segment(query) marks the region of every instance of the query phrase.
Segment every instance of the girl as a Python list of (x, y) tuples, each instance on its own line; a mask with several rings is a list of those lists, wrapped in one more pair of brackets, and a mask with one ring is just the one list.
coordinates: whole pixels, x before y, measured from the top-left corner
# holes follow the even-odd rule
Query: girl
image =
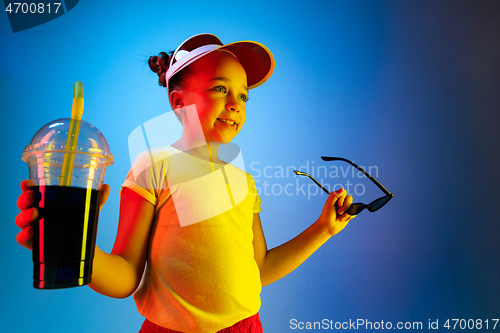
[[(332, 236), (341, 231), (353, 217), (345, 213), (352, 203), (352, 198), (342, 189), (330, 194), (318, 219), (308, 228), (293, 239), (271, 250), (267, 249), (259, 215), (260, 201), (251, 175), (219, 158), (219, 149), (228, 144), (241, 130), (246, 119), (246, 104), (249, 90), (262, 84), (271, 76), (274, 66), (273, 56), (267, 48), (257, 42), (240, 42), (224, 45), (215, 35), (201, 34), (188, 39), (169, 55), (163, 53), (149, 59), (150, 68), (159, 75), (159, 84), (167, 88), (169, 102), (183, 126), (181, 138), (170, 146), (150, 150), (139, 155), (122, 186), (118, 232), (112, 252), (108, 254), (96, 247), (91, 287), (95, 291), (111, 297), (124, 298), (133, 294), (139, 311), (146, 319), (140, 332), (263, 332), (258, 315), (261, 288), (283, 277), (295, 269)], [(35, 196), (31, 189), (33, 182), (24, 180), (21, 185), (23, 191), (17, 203), (22, 212), (16, 217), (16, 224), (23, 229), (17, 236), (18, 243), (28, 248), (32, 247), (33, 228), (32, 223), (38, 219)], [(109, 194), (109, 186), (103, 184), (101, 208)]]

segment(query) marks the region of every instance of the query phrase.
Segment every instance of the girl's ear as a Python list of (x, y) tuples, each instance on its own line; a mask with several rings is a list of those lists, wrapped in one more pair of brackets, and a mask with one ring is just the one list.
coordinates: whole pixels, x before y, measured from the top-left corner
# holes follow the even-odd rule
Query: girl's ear
[(174, 110), (179, 109), (185, 106), (184, 103), (184, 97), (181, 91), (177, 90), (173, 90), (169, 95), (169, 101), (171, 105)]

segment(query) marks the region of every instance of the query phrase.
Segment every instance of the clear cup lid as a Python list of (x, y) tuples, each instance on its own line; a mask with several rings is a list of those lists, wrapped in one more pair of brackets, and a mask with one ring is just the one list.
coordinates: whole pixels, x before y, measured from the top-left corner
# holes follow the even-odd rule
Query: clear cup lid
[[(61, 153), (70, 152), (67, 149), (68, 134), (70, 126), (71, 118), (63, 118), (51, 122), (45, 125), (35, 134), (30, 143), (25, 149), (21, 159), (27, 163), (31, 156), (43, 153)], [(101, 163), (108, 166), (114, 163), (113, 155), (110, 152), (108, 144), (102, 133), (96, 127), (89, 123), (82, 120), (80, 122), (77, 145), (73, 152), (80, 154), (86, 154), (93, 155), (101, 160)]]

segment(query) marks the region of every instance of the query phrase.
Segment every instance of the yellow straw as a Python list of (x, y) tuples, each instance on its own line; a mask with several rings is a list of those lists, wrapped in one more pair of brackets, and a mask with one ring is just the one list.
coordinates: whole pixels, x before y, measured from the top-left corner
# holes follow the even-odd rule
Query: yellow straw
[(64, 156), (62, 167), (60, 182), (59, 186), (70, 186), (75, 157), (75, 153), (71, 152), (76, 151), (77, 145), (80, 126), (80, 120), (82, 119), (84, 104), (82, 82), (76, 81), (74, 87), (74, 95), (72, 107), (71, 121), (69, 127), (66, 145), (66, 150), (67, 152)]
[(84, 227), (82, 241), (81, 261), (80, 268), (80, 277), (84, 276), (85, 266), (85, 260), (88, 232), (90, 213), (90, 207), (92, 191), (92, 185), (95, 171), (96, 167), (96, 163), (94, 159), (92, 159), (90, 168), (89, 173), (89, 179), (87, 182), (86, 197), (85, 204)]

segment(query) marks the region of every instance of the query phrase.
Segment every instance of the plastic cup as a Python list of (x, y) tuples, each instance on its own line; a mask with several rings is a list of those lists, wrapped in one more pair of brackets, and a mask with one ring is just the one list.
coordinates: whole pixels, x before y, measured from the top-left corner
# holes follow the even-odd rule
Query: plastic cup
[[(25, 149), (22, 159), (28, 163), (29, 177), (36, 185), (34, 190), (39, 200), (38, 207), (41, 219), (34, 225), (35, 233), (33, 246), (34, 281), (33, 286), (38, 289), (54, 289), (81, 286), (91, 282), (91, 278), (98, 219), (98, 205), (100, 194), (100, 187), (103, 183), (106, 167), (113, 164), (113, 157), (109, 150), (108, 144), (101, 132), (91, 124), (80, 120), (80, 127), (76, 146), (67, 150), (68, 133), (72, 119), (66, 118), (50, 122), (39, 130)], [(62, 172), (63, 164), (67, 167), (68, 154), (71, 154), (72, 168), (71, 174)], [(61, 177), (71, 178), (63, 181)], [(70, 186), (59, 186), (64, 183)]]

